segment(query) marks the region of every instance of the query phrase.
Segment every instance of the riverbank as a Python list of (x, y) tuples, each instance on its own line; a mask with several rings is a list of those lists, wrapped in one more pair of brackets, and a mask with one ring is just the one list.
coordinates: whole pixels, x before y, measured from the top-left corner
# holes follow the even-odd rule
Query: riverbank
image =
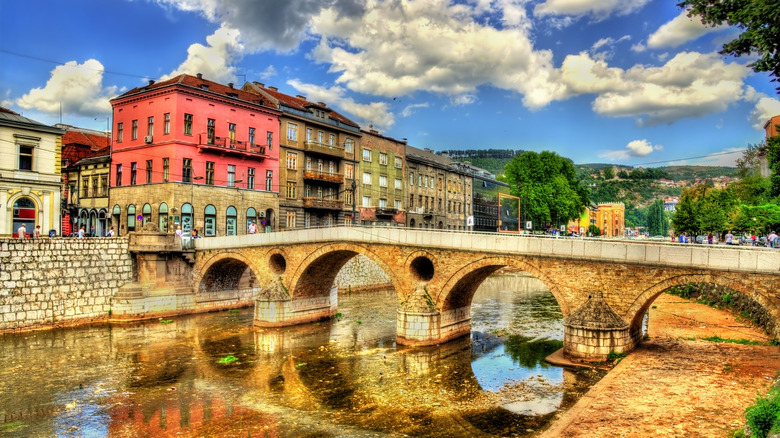
[(540, 437), (546, 438), (569, 437), (727, 437), (732, 430), (744, 427), (746, 408), (754, 403), (758, 393), (765, 394), (780, 369), (780, 351), (777, 346), (762, 346), (706, 341), (702, 339), (717, 336), (723, 339), (742, 339), (768, 342), (769, 338), (760, 330), (738, 321), (732, 314), (674, 296), (664, 294), (658, 297), (650, 311), (648, 331), (649, 339), (616, 366), (571, 408), (561, 414)]

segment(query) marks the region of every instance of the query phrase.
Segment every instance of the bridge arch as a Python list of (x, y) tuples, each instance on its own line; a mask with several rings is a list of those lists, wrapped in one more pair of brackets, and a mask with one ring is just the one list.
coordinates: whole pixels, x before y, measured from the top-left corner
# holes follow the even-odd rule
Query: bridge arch
[(193, 288), (197, 293), (216, 292), (228, 290), (249, 289), (258, 286), (257, 274), (259, 267), (255, 262), (239, 251), (226, 251), (215, 254), (208, 258), (204, 259), (200, 269), (193, 270)]
[(500, 269), (506, 267), (516, 268), (528, 273), (544, 283), (552, 293), (559, 305), (564, 316), (570, 313), (569, 303), (555, 282), (537, 266), (530, 261), (520, 257), (484, 257), (461, 267), (445, 281), (439, 296), (434, 297), (442, 312), (470, 306), (475, 292), (485, 279)]
[[(681, 286), (693, 283), (703, 283), (726, 287), (748, 297), (757, 303), (771, 315), (774, 321), (780, 321), (780, 309), (772, 303), (771, 297), (766, 297), (762, 291), (752, 286), (747, 282), (733, 274), (683, 274), (664, 279), (650, 287), (640, 294), (629, 307), (623, 318), (630, 324), (629, 332), (632, 338), (640, 339), (642, 335), (642, 323), (645, 314), (658, 296), (675, 286)], [(777, 337), (780, 325), (774, 329)]]

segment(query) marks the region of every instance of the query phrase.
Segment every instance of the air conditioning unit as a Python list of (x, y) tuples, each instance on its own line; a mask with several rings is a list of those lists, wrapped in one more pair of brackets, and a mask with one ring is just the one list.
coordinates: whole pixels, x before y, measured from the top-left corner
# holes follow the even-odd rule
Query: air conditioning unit
[(145, 143), (150, 144), (152, 143), (153, 139), (153, 137), (151, 136), (145, 136), (144, 139)]
[(258, 212), (258, 217), (263, 218), (267, 217), (266, 216), (266, 212), (265, 211), (262, 211)]

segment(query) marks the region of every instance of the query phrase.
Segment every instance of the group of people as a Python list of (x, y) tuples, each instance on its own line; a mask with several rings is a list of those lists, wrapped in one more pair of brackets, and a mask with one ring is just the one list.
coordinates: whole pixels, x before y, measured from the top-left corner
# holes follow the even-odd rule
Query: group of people
[[(725, 233), (723, 241), (727, 245), (739, 245), (747, 242), (753, 246), (758, 246), (760, 241), (755, 234), (738, 238), (730, 230)], [(780, 239), (773, 229), (766, 238), (765, 245), (771, 248), (780, 248)], [(681, 233), (677, 239), (672, 238), (673, 241), (678, 241), (681, 243), (689, 243), (689, 238), (685, 233)], [(715, 236), (710, 232), (706, 237), (707, 244), (713, 244), (715, 241)]]
[[(37, 224), (31, 235), (27, 233), (27, 229), (25, 224), (21, 224), (17, 230), (17, 236), (19, 239), (34, 238), (41, 238), (41, 226)], [(76, 233), (75, 237), (80, 238), (88, 237), (87, 236), (86, 228), (83, 224)], [(105, 237), (115, 237), (114, 227), (110, 227), (110, 229), (106, 233)], [(94, 229), (91, 234), (94, 235)]]

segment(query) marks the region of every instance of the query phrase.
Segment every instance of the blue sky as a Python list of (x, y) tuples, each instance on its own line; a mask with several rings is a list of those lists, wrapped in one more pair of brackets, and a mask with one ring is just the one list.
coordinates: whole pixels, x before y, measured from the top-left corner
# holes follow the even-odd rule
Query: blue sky
[(6, 38), (0, 40), (0, 104), (46, 124), (62, 123), (105, 131), (111, 112), (109, 99), (150, 79), (160, 80), (180, 73), (200, 74), (221, 83), (258, 81), (292, 95), (302, 94), (312, 101), (322, 101), (359, 123), (418, 147), (436, 150), (499, 148), (553, 151), (578, 163), (611, 163), (640, 166), (687, 164), (732, 165), (742, 149), (763, 139), (763, 123), (780, 112), (775, 86), (767, 74), (755, 74), (746, 66), (752, 59), (718, 56), (720, 45), (735, 36), (734, 28), (705, 28), (696, 20), (689, 19), (671, 0), (71, 0), (0, 0)]

